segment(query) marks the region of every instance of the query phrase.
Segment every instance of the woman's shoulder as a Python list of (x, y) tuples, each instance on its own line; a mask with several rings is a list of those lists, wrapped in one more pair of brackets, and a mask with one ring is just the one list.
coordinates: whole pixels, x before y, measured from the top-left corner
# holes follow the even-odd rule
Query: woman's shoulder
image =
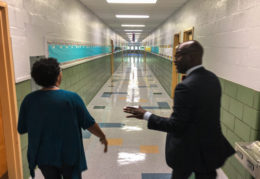
[(61, 93), (62, 93), (71, 97), (75, 97), (80, 96), (75, 92), (62, 89), (57, 90)]
[(81, 97), (76, 93), (71, 91), (60, 89), (58, 90), (49, 90), (47, 91), (39, 90), (32, 92), (25, 96), (24, 101), (32, 101), (42, 99), (46, 99), (50, 98), (55, 99), (55, 98), (61, 100), (59, 99), (63, 99), (73, 101), (77, 101), (81, 100)]
[(77, 97), (78, 95), (77, 93), (70, 91), (62, 89), (58, 89), (60, 90), (46, 90), (48, 91), (40, 90), (34, 91), (30, 93), (25, 96), (25, 99), (38, 97), (43, 95), (43, 96), (47, 94), (54, 93), (56, 93), (57, 96), (57, 94), (66, 95), (68, 97)]
[(75, 92), (70, 91), (61, 89), (56, 91), (60, 91), (58, 92), (63, 96), (65, 97), (63, 98), (69, 99), (73, 101), (76, 101), (81, 100), (81, 97)]

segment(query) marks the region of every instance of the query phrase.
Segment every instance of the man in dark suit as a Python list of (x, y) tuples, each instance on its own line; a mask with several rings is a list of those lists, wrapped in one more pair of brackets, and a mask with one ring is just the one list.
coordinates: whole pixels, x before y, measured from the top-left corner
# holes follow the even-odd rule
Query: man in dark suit
[(234, 154), (234, 150), (222, 133), (220, 123), (221, 87), (218, 79), (215, 74), (205, 69), (202, 65), (203, 48), (199, 42), (195, 41), (189, 41), (179, 45), (176, 51), (175, 60), (174, 62), (179, 73), (186, 74), (186, 78), (176, 86), (174, 100), (173, 112), (169, 118), (161, 117), (146, 111), (139, 106), (138, 108), (132, 107), (125, 107), (124, 112), (132, 114), (126, 117), (131, 117), (148, 120), (148, 128), (165, 132), (167, 132), (166, 147), (165, 151), (167, 165), (173, 169), (172, 179), (186, 179), (190, 176), (192, 172), (195, 172), (196, 179), (216, 179), (216, 169), (222, 166), (227, 158), (233, 154)]

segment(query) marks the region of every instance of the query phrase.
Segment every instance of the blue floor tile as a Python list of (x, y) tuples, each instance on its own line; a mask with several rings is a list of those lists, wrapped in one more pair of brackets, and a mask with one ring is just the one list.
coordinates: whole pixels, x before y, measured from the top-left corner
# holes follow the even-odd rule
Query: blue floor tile
[(160, 109), (171, 109), (168, 103), (166, 102), (157, 102), (158, 105)]
[(160, 93), (152, 93), (155, 95), (162, 95), (162, 93), (158, 92)]
[(105, 106), (95, 106), (92, 108), (97, 109), (105, 109)]
[(142, 179), (171, 179), (171, 174), (169, 173), (142, 173)]
[(143, 109), (171, 109), (171, 108), (167, 102), (157, 102), (158, 106), (142, 106)]
[(113, 92), (104, 92), (101, 97), (111, 97), (112, 93)]
[[(97, 124), (101, 127), (99, 128), (120, 128), (124, 126), (126, 124), (120, 123), (99, 123)], [(90, 138), (92, 134), (87, 130), (82, 130), (82, 136), (84, 139), (88, 139)]]
[(104, 92), (101, 97), (111, 97), (111, 95), (116, 94), (127, 94), (127, 92)]
[(161, 109), (157, 106), (142, 106), (143, 109)]
[(120, 128), (124, 126), (126, 124), (120, 123), (98, 123), (101, 128)]
[[(171, 174), (169, 173), (142, 173), (142, 179), (171, 179)], [(192, 175), (188, 178), (191, 179), (195, 179), (195, 176), (193, 172)]]

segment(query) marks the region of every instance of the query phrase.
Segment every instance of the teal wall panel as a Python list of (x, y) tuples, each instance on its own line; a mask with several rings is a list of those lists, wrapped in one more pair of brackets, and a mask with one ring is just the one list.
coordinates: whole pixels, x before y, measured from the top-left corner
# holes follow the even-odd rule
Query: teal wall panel
[(48, 44), (48, 47), (49, 57), (57, 58), (60, 63), (71, 61), (74, 60), (87, 58), (95, 56), (100, 55), (107, 53), (111, 53), (111, 47), (109, 46), (98, 46), (80, 45), (68, 45), (52, 44)]
[(159, 54), (159, 47), (157, 46), (152, 46), (151, 48), (151, 52), (158, 54)]

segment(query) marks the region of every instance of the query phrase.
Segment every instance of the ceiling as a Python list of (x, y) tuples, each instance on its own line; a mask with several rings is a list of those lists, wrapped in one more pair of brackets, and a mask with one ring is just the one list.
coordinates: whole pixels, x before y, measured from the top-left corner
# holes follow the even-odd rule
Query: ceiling
[[(141, 33), (140, 35), (136, 35), (136, 40), (141, 41), (157, 28), (160, 25), (175, 11), (183, 5), (187, 0), (157, 0), (157, 4), (115, 4), (107, 3), (106, 0), (79, 0), (96, 15), (107, 25), (114, 31), (120, 35), (129, 42), (128, 36), (124, 30), (133, 29), (144, 30), (141, 32), (135, 32), (137, 33)], [(116, 14), (137, 15), (148, 15), (151, 17), (147, 19), (119, 19), (115, 17)], [(121, 27), (121, 24), (144, 24), (146, 27)]]

